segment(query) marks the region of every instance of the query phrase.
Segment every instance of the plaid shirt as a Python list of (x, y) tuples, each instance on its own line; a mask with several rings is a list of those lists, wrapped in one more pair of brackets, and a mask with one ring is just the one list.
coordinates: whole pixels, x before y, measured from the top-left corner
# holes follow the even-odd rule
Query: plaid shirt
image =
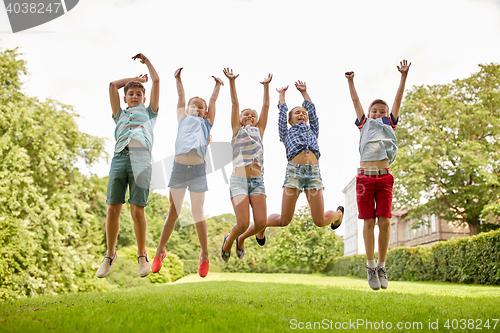
[(284, 143), (286, 150), (288, 162), (290, 161), (302, 151), (306, 151), (306, 153), (313, 152), (319, 161), (320, 154), (317, 139), (319, 135), (319, 120), (317, 116), (314, 104), (310, 101), (304, 100), (302, 106), (308, 111), (308, 115), (310, 126), (303, 123), (294, 124), (289, 130), (288, 127), (287, 114), (288, 110), (286, 103), (282, 104), (278, 104), (279, 112), (279, 122), (278, 120), (280, 141)]

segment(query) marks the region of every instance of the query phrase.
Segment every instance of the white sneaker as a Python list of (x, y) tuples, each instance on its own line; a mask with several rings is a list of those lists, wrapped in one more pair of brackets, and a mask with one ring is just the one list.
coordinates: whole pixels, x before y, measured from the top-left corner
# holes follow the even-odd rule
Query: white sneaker
[(378, 271), (377, 267), (371, 268), (367, 265), (366, 264), (367, 271), (367, 275), (369, 286), (374, 290), (379, 290), (381, 287), (381, 283), (379, 279)]
[(380, 283), (382, 289), (387, 289), (388, 285), (387, 271), (385, 267), (377, 267), (377, 270)]
[(105, 257), (98, 269), (96, 275), (99, 278), (103, 278), (107, 276), (109, 274), (111, 266), (117, 258), (117, 253), (115, 249), (115, 254), (113, 258), (106, 256)]
[(138, 270), (140, 278), (141, 277), (146, 277), (151, 271), (151, 267), (148, 259), (147, 254), (144, 256), (139, 256), (137, 257), (139, 266)]

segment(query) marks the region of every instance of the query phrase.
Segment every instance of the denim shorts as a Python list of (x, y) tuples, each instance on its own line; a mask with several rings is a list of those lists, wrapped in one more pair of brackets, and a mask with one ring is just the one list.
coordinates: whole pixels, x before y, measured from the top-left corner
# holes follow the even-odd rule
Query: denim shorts
[(231, 199), (239, 195), (244, 195), (249, 196), (253, 194), (262, 194), (266, 196), (264, 183), (262, 175), (258, 177), (247, 177), (241, 176), (231, 175), (230, 180), (230, 185), (229, 189), (230, 191), (230, 197)]
[(299, 164), (288, 162), (287, 166), (286, 171), (285, 179), (283, 187), (298, 188), (300, 191), (317, 189), (315, 190), (324, 189), (323, 185), (319, 167), (319, 164), (312, 165), (306, 164)]
[(128, 185), (130, 193), (129, 203), (145, 207), (148, 199), (152, 172), (151, 161), (151, 153), (146, 149), (142, 150), (124, 150), (114, 154), (110, 168), (107, 190), (107, 204), (114, 204), (125, 203), (125, 197)]
[(205, 163), (198, 164), (194, 165), (182, 164), (174, 161), (173, 167), (168, 187), (172, 189), (184, 189), (188, 188), (189, 192), (197, 192), (199, 193), (208, 191), (206, 176)]

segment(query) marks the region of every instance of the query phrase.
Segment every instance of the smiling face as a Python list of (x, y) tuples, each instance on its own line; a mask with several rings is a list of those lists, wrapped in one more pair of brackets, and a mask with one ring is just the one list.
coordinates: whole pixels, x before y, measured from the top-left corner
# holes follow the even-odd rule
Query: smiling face
[(248, 125), (252, 126), (256, 126), (258, 120), (257, 117), (257, 112), (254, 110), (250, 109), (246, 109), (242, 111), (240, 115), (240, 125), (243, 126)]
[(379, 118), (384, 117), (388, 117), (389, 113), (389, 108), (387, 104), (383, 101), (381, 100), (377, 100), (373, 102), (372, 103), (369, 108), (368, 118), (376, 119)]
[(308, 120), (308, 115), (307, 110), (303, 107), (295, 107), (290, 111), (288, 120), (289, 124), (293, 126), (294, 124), (301, 123), (307, 124)]
[(202, 99), (198, 97), (194, 97), (189, 100), (188, 105), (186, 109), (186, 114), (192, 116), (200, 117), (204, 118), (206, 115), (207, 111), (206, 102)]
[(144, 95), (144, 93), (143, 88), (135, 86), (133, 87), (129, 87), (126, 92), (124, 97), (124, 101), (126, 102), (129, 107), (135, 107), (142, 103), (144, 103), (146, 99)]

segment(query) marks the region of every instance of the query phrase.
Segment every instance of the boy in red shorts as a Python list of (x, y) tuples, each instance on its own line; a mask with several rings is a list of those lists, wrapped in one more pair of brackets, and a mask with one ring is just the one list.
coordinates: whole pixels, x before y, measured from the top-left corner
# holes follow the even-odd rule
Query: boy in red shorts
[[(357, 116), (356, 124), (360, 130), (360, 167), (357, 172), (356, 187), (358, 209), (359, 213), (358, 218), (364, 220), (363, 234), (367, 259), (367, 271), (368, 283), (373, 290), (386, 289), (388, 284), (387, 273), (385, 262), (389, 242), (392, 201), (393, 176), (389, 173), (389, 165), (395, 160), (398, 147), (394, 131), (398, 122), (399, 112), (408, 71), (411, 64), (404, 59), (397, 68), (401, 74), (401, 78), (397, 93), (390, 114), (388, 105), (385, 101), (378, 99), (370, 104), (368, 116), (366, 118), (354, 85), (354, 72), (346, 72), (345, 75), (348, 80), (350, 93)], [(375, 263), (374, 254), (374, 230), (377, 219), (379, 228), (378, 250), (378, 263)]]

